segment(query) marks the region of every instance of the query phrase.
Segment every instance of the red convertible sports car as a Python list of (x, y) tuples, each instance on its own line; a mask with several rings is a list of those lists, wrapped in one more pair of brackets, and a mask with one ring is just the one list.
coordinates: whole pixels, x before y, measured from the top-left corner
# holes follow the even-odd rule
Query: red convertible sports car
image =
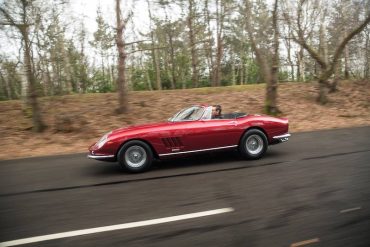
[(176, 157), (196, 153), (227, 149), (238, 149), (242, 156), (249, 159), (257, 159), (263, 156), (267, 149), (268, 145), (275, 144), (287, 141), (290, 136), (288, 132), (288, 119), (257, 115), (251, 115), (243, 113), (233, 113), (220, 115), (217, 119), (213, 118), (212, 106), (202, 105), (195, 105), (188, 108), (181, 110), (166, 122), (121, 128), (110, 132), (106, 134), (97, 142), (90, 147), (88, 157), (92, 159), (118, 161), (120, 165), (130, 172), (141, 172), (148, 169), (151, 166), (153, 159), (164, 159), (170, 157)]

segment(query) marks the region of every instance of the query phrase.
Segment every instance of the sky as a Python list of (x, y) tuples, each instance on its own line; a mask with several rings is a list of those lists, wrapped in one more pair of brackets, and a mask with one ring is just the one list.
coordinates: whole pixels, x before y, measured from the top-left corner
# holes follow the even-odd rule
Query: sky
[[(76, 23), (83, 21), (87, 30), (87, 40), (93, 40), (93, 33), (97, 30), (97, 25), (95, 20), (98, 6), (100, 6), (105, 19), (111, 26), (115, 26), (115, 0), (104, 1), (102, 0), (70, 0), (69, 4), (65, 6), (65, 10), (62, 15), (65, 21), (69, 24), (66, 33), (67, 38), (70, 38), (73, 34), (73, 29)], [(133, 10), (133, 21), (135, 24), (136, 31), (144, 32), (148, 30), (149, 24), (149, 20), (147, 12), (147, 6), (146, 1), (140, 0), (135, 2), (128, 0), (121, 0), (121, 8), (124, 15), (127, 13), (127, 7)], [(18, 51), (20, 47), (19, 40), (15, 40), (6, 36), (6, 32), (0, 31), (0, 54), (6, 54), (10, 58), (16, 58), (19, 52)], [(128, 31), (133, 30), (133, 29), (130, 25)], [(0, 4), (4, 2), (4, 0), (0, 0)]]
[[(100, 6), (104, 19), (109, 25), (113, 27), (116, 25), (115, 16), (115, 0), (69, 0), (69, 3), (65, 7), (65, 11), (63, 11), (62, 17), (65, 22), (69, 24), (66, 33), (66, 38), (71, 38), (73, 35), (74, 27), (79, 23), (83, 22), (87, 31), (87, 40), (90, 41), (93, 39), (93, 34), (97, 28), (96, 20), (98, 6)], [(147, 33), (150, 29), (150, 22), (148, 14), (148, 5), (146, 0), (121, 0), (121, 9), (124, 17), (126, 16), (128, 10), (132, 10), (133, 14), (132, 21), (128, 25), (126, 33), (128, 38), (127, 42), (133, 41), (139, 39), (140, 33)], [(4, 32), (0, 31), (0, 54), (5, 54), (10, 58), (15, 58), (18, 56), (20, 47), (19, 40), (8, 38)], [(154, 7), (152, 3), (151, 4), (152, 16), (164, 16), (161, 9)], [(180, 15), (179, 10), (172, 9), (167, 14), (177, 17)], [(92, 48), (87, 45), (87, 53), (93, 53)], [(4, 2), (4, 0), (0, 0), (0, 4)], [(133, 22), (136, 25), (132, 25)], [(53, 2), (52, 0), (47, 1)]]
[[(99, 0), (75, 0), (70, 2), (70, 6), (74, 15), (84, 19), (86, 26), (90, 31), (90, 32), (94, 32), (97, 28), (95, 19), (98, 6), (100, 6), (105, 19), (110, 25), (115, 25), (115, 0), (105, 0), (107, 1)], [(146, 1), (142, 0), (138, 0), (134, 1), (130, 0), (121, 0), (121, 8), (124, 15), (128, 14), (127, 13), (127, 9), (132, 9), (134, 14), (133, 17), (133, 23), (137, 24), (138, 28), (145, 30), (149, 25), (149, 21), (147, 9), (147, 5)]]

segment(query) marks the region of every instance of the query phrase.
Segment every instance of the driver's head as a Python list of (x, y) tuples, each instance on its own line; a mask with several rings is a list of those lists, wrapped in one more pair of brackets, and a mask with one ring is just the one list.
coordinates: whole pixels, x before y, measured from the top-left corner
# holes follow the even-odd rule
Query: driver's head
[(221, 116), (222, 109), (220, 105), (213, 105), (212, 108), (212, 118)]

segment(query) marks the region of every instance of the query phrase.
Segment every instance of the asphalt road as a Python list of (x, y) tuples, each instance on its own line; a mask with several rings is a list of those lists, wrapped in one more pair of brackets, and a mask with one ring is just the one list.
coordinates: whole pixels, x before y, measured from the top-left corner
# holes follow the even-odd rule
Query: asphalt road
[(232, 246), (363, 246), (370, 247), (370, 127), (364, 127), (292, 134), (289, 142), (270, 147), (265, 157), (256, 161), (241, 160), (236, 152), (223, 152), (157, 162), (151, 171), (141, 174), (128, 174), (122, 171), (117, 164), (89, 160), (82, 154), (0, 161), (0, 246), (4, 246), (4, 242), (45, 235), (149, 220), (226, 208), (233, 208), (231, 212), (123, 229), (72, 236), (21, 245), (26, 246)]

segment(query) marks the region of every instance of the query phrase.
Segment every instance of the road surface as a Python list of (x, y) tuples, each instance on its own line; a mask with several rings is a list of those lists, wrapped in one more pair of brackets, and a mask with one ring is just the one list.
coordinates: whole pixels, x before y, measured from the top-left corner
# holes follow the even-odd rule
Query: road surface
[(85, 154), (80, 154), (0, 161), (0, 246), (102, 246), (287, 246), (370, 246), (370, 127), (294, 133), (288, 142), (270, 147), (264, 158), (254, 161), (243, 161), (235, 151), (207, 154), (155, 163), (153, 169), (143, 174), (129, 174), (122, 171), (116, 163), (109, 163), (86, 159)]

